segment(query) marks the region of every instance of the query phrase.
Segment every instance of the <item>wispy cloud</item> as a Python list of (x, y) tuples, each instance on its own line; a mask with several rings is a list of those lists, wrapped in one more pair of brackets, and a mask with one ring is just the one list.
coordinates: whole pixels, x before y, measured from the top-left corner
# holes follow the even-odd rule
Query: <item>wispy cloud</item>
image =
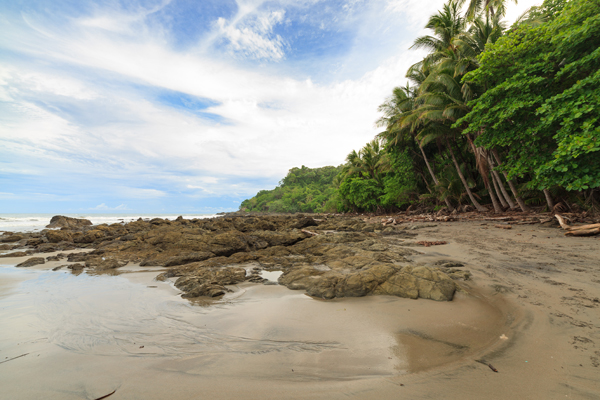
[[(330, 1), (237, 1), (232, 9), (216, 3), (193, 3), (205, 20), (201, 27), (194, 20), (180, 26), (172, 21), (182, 17), (179, 2), (158, 1), (148, 5), (136, 2), (77, 3), (79, 8), (57, 1), (52, 7), (20, 9), (0, 5), (7, 16), (0, 20), (0, 103), (0, 175), (6, 191), (20, 195), (26, 184), (44, 192), (54, 192), (62, 199), (68, 191), (88, 200), (91, 208), (104, 204), (126, 204), (134, 208), (145, 202), (153, 207), (202, 201), (236, 201), (275, 184), (290, 168), (304, 164), (312, 167), (341, 164), (349, 151), (360, 147), (378, 132), (373, 124), (378, 116), (376, 110), (394, 86), (405, 83), (404, 71), (423, 54), (406, 50), (415, 36), (414, 26), (420, 26), (444, 1), (426, 0), (428, 8), (413, 0), (348, 1), (341, 7)], [(182, 46), (178, 36), (195, 37)]]
[(125, 211), (129, 210), (125, 204), (121, 204), (115, 207), (110, 207), (105, 204), (106, 203), (101, 203), (95, 207), (89, 208), (89, 210), (93, 210), (110, 211)]

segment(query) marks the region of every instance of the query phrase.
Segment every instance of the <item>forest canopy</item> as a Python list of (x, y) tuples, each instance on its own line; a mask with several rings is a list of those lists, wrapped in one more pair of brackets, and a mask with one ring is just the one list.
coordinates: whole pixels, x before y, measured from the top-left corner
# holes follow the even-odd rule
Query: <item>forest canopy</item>
[(383, 130), (360, 150), (351, 152), (341, 167), (293, 168), (276, 189), (262, 192), (243, 202), (241, 208), (249, 211), (310, 212), (399, 210), (412, 205), (452, 209), (469, 205), (479, 211), (527, 210), (531, 207), (540, 206), (552, 209), (558, 201), (568, 208), (600, 209), (600, 0), (548, 0), (524, 13), (509, 29), (503, 19), (506, 1), (484, 2), (473, 0), (469, 3), (450, 1), (425, 24), (430, 34), (416, 39), (411, 48), (427, 50), (427, 56), (406, 71), (407, 83), (394, 88), (378, 109), (382, 115), (376, 122)]

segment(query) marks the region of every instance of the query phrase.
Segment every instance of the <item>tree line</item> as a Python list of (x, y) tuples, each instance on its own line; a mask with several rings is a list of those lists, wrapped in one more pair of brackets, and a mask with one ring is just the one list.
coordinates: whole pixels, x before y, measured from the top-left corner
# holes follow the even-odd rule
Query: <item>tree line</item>
[[(320, 194), (311, 197), (319, 200), (294, 210), (279, 207), (278, 211), (330, 212), (335, 211), (383, 211), (399, 209), (415, 204), (452, 209), (468, 205), (479, 211), (487, 211), (486, 203), (497, 213), (511, 208), (526, 211), (533, 206), (545, 206), (551, 210), (559, 200), (566, 207), (599, 208), (600, 179), (600, 0), (546, 0), (541, 6), (531, 8), (509, 28), (502, 20), (506, 7), (505, 0), (473, 0), (467, 5), (460, 1), (450, 0), (435, 14), (430, 17), (426, 26), (430, 34), (416, 39), (412, 48), (427, 50), (426, 56), (407, 70), (407, 85), (394, 88), (390, 97), (378, 107), (382, 115), (376, 124), (384, 130), (357, 152), (352, 150), (341, 167), (329, 167), (327, 178), (321, 181)], [(242, 208), (257, 211), (272, 211), (268, 201), (262, 203), (262, 210), (250, 205), (263, 192), (242, 204)], [(279, 191), (289, 190), (294, 184), (287, 175)]]

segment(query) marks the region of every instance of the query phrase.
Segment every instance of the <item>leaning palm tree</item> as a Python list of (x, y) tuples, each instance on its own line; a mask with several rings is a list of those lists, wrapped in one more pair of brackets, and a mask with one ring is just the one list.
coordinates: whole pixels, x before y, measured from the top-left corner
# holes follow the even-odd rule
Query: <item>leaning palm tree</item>
[[(507, 0), (470, 0), (467, 6), (466, 17), (468, 20), (472, 20), (476, 18), (479, 14), (483, 13), (487, 16), (496, 17), (501, 17), (505, 15), (506, 13)], [(460, 0), (459, 6), (462, 7), (466, 0)], [(513, 0), (515, 4), (518, 4), (518, 0)]]
[(430, 17), (425, 28), (433, 30), (433, 35), (430, 35), (418, 37), (410, 48), (419, 49), (425, 49), (429, 51), (423, 62), (430, 64), (434, 64), (446, 55), (448, 51), (457, 51), (453, 40), (460, 34), (466, 31), (466, 20), (461, 16), (460, 9), (460, 5), (457, 1), (451, 0), (444, 5), (442, 10)]
[[(377, 109), (384, 114), (376, 123), (379, 126), (384, 126), (388, 129), (377, 136), (386, 140), (386, 142), (392, 145), (398, 145), (415, 140), (417, 134), (414, 123), (418, 115), (415, 111), (416, 107), (416, 100), (418, 93), (418, 87), (411, 87), (409, 82), (405, 87), (396, 87), (393, 91), (393, 95)], [(421, 144), (417, 141), (424, 161), (435, 186), (439, 184), (438, 180)], [(418, 83), (425, 79), (425, 72), (414, 70), (411, 80)], [(448, 198), (443, 198), (447, 206), (451, 211), (454, 207)], [(426, 179), (424, 184), (428, 185)]]

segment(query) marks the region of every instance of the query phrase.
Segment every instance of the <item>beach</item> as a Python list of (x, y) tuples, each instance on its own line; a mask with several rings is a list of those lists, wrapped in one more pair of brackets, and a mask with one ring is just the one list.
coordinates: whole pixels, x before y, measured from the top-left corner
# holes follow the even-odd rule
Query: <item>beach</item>
[[(451, 302), (371, 294), (360, 297), (337, 297), (325, 300), (275, 283), (277, 276), (261, 271), (266, 280), (261, 283), (246, 281), (226, 286), (230, 290), (216, 298), (199, 297), (182, 299), (174, 278), (154, 280), (169, 268), (133, 263), (108, 271), (51, 269), (76, 262), (58, 260), (22, 269), (14, 266), (34, 255), (0, 258), (0, 322), (4, 328), (0, 344), (0, 382), (5, 398), (96, 399), (114, 391), (110, 399), (198, 398), (395, 399), (463, 398), (468, 399), (600, 398), (598, 377), (600, 354), (600, 261), (600, 240), (596, 237), (565, 237), (559, 227), (538, 225), (516, 225), (504, 230), (482, 221), (410, 223), (411, 237), (391, 236), (384, 238), (408, 250), (403, 256), (413, 265), (435, 265), (452, 262), (464, 264), (454, 269), (469, 271), (470, 278), (455, 280), (458, 288)], [(420, 242), (447, 242), (427, 247), (416, 244)], [(378, 243), (380, 233), (374, 232), (367, 238)], [(57, 256), (58, 252), (44, 252), (43, 257)], [(61, 251), (66, 254), (82, 252), (74, 249)]]

